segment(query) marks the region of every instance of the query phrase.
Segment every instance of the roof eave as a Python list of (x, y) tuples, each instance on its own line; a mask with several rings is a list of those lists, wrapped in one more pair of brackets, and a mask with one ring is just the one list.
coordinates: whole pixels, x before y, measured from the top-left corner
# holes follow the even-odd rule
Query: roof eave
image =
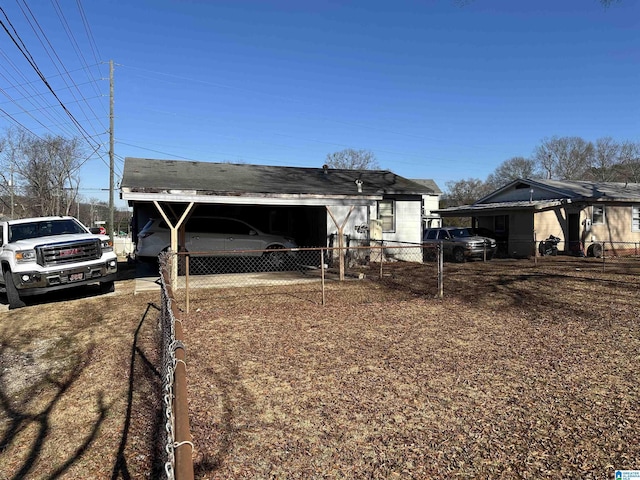
[(337, 205), (374, 205), (376, 201), (382, 200), (383, 195), (335, 195), (305, 194), (235, 193), (200, 192), (183, 190), (177, 191), (156, 189), (132, 190), (124, 188), (121, 191), (121, 199), (128, 201), (146, 201), (175, 202), (190, 202), (216, 204), (232, 204), (247, 205), (254, 204), (258, 201), (262, 201), (266, 204), (275, 205), (301, 205), (314, 206)]

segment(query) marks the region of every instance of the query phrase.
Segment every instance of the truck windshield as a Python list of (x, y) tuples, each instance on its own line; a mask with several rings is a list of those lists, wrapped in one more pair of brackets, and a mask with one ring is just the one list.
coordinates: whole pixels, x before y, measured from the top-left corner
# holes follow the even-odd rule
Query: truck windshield
[(72, 219), (62, 219), (58, 220), (53, 220), (33, 222), (10, 225), (9, 230), (9, 242), (14, 242), (26, 239), (57, 235), (87, 233), (81, 225)]
[(451, 230), (450, 232), (451, 236), (455, 238), (459, 238), (470, 237), (472, 236), (468, 229), (466, 228), (457, 228), (459, 229)]

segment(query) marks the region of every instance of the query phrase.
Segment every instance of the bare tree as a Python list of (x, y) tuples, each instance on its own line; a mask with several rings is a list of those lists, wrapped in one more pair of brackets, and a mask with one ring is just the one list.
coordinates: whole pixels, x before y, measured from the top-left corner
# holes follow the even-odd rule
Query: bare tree
[(0, 195), (2, 199), (2, 205), (6, 210), (5, 215), (14, 216), (14, 207), (18, 207), (20, 216), (30, 213), (24, 201), (26, 199), (22, 195), (21, 185), (23, 181), (20, 175), (20, 170), (18, 166), (22, 158), (24, 146), (30, 136), (23, 130), (12, 128), (5, 129), (4, 137), (0, 141), (3, 144), (0, 152)]
[(476, 178), (471, 178), (462, 180), (446, 182), (446, 191), (442, 197), (443, 206), (447, 207), (452, 206), (466, 205), (474, 203), (481, 198), (490, 193), (491, 187), (480, 179)]
[(32, 199), (31, 210), (34, 215), (57, 215), (70, 212), (73, 202), (77, 197), (80, 181), (78, 175), (82, 153), (79, 141), (58, 136), (47, 136), (43, 138), (27, 137), (20, 149), (20, 155), (16, 161), (16, 166), (20, 173), (22, 181), (22, 193), (28, 198)]
[(593, 154), (591, 167), (585, 172), (584, 179), (596, 181), (607, 182), (617, 181), (619, 178), (619, 173), (615, 165), (619, 163), (620, 151), (620, 145), (610, 137), (603, 137), (596, 140)]
[(541, 145), (536, 148), (533, 158), (542, 174), (547, 179), (568, 180), (582, 179), (592, 163), (594, 149), (593, 144), (579, 137), (559, 137), (555, 136), (550, 139), (544, 139)]
[(621, 181), (636, 183), (640, 183), (640, 143), (636, 142), (626, 141), (620, 145), (619, 154), (619, 168), (621, 172)]
[(369, 150), (355, 150), (351, 148), (349, 148), (327, 155), (326, 159), (326, 163), (329, 167), (343, 169), (366, 170), (371, 170), (378, 169), (379, 167), (375, 154)]
[(513, 157), (513, 158), (506, 160), (496, 168), (494, 172), (487, 177), (486, 184), (493, 189), (499, 188), (518, 178), (533, 178), (537, 176), (536, 171), (536, 162), (532, 159), (521, 157)]

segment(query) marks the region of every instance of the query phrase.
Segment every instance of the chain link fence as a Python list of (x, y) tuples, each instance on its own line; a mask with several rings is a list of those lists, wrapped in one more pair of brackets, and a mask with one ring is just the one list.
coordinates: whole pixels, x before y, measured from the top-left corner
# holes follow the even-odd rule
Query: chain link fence
[(584, 257), (605, 258), (605, 261), (624, 261), (629, 258), (640, 257), (640, 242), (604, 241), (600, 242), (596, 241), (583, 242), (577, 241), (566, 241), (552, 235), (544, 239), (524, 240), (512, 240), (508, 243), (498, 244), (496, 258), (519, 258), (548, 257), (560, 255), (566, 255), (578, 257)]
[(385, 267), (400, 263), (412, 263), (418, 265), (423, 263), (423, 245), (395, 242), (374, 242), (366, 246), (283, 249), (253, 251), (249, 250), (229, 252), (182, 252), (168, 255), (169, 268), (172, 273), (172, 285), (178, 298), (186, 304), (186, 311), (190, 312), (190, 293), (197, 289), (215, 289), (218, 294), (226, 295), (240, 294), (258, 287), (284, 287), (294, 285), (298, 288), (304, 287), (318, 295), (319, 302), (325, 303), (325, 287), (327, 283), (346, 280), (370, 278), (383, 278)]
[(167, 281), (169, 277), (167, 269), (168, 255), (162, 254), (159, 260), (160, 264), (161, 300), (160, 324), (162, 332), (162, 375), (163, 383), (164, 439), (164, 468), (167, 480), (193, 480), (193, 470), (192, 455), (193, 445), (191, 441), (186, 394), (186, 363), (185, 348), (183, 341), (181, 321), (175, 314), (173, 304), (173, 292)]
[[(325, 287), (327, 283), (356, 279), (383, 279), (390, 269), (397, 271), (397, 266), (411, 264), (422, 269), (417, 275), (433, 277), (439, 292), (446, 272), (443, 262), (491, 261), (502, 258), (498, 249), (485, 249), (460, 257), (454, 254), (453, 250), (442, 243), (424, 244), (381, 241), (377, 242), (371, 241), (369, 245), (353, 245), (346, 247), (308, 248), (234, 251), (184, 252), (167, 255), (175, 296), (186, 303), (186, 311), (190, 312), (190, 293), (198, 289), (214, 289), (220, 296), (240, 295), (258, 288), (297, 286), (297, 290), (303, 287), (317, 295), (320, 303), (325, 304)], [(546, 262), (557, 256), (593, 257), (599, 259), (603, 268), (626, 262), (631, 258), (640, 256), (640, 242), (620, 242), (590, 243), (584, 248), (565, 248), (564, 242), (558, 239), (546, 239), (542, 241), (509, 242), (513, 252), (506, 258), (526, 258), (537, 264)]]

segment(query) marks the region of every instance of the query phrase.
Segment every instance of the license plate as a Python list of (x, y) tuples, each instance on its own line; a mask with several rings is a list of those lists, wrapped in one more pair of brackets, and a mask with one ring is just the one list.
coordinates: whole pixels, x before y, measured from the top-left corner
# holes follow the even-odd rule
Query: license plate
[(84, 273), (82, 272), (78, 273), (74, 273), (69, 275), (69, 280), (70, 282), (79, 281), (84, 279)]

